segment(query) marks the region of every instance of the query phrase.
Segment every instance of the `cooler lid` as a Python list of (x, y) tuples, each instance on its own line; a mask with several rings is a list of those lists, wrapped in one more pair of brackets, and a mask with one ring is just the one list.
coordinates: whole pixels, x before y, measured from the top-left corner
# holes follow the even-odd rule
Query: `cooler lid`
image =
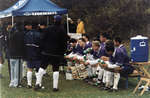
[(137, 35), (136, 37), (132, 37), (131, 40), (135, 40), (144, 39), (148, 39), (148, 37), (145, 37), (141, 35)]

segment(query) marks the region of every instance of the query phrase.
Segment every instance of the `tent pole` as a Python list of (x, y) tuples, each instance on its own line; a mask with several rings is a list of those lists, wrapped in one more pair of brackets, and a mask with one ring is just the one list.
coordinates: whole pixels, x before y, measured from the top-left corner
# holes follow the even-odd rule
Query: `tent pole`
[(12, 16), (12, 26), (14, 26), (14, 16)]
[(69, 33), (69, 23), (68, 18), (68, 14), (66, 14), (67, 18), (67, 33)]
[(49, 24), (49, 16), (47, 16), (47, 27)]

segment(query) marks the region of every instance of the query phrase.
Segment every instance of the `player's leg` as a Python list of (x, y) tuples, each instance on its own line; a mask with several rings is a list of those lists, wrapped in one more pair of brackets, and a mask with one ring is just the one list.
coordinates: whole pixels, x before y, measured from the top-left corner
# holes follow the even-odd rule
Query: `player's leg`
[(58, 91), (58, 86), (59, 74), (59, 65), (53, 65), (53, 91)]
[(27, 61), (27, 69), (28, 67), (27, 74), (27, 88), (32, 88), (32, 69), (34, 68), (33, 61)]
[(36, 90), (41, 88), (43, 75), (46, 74), (46, 70), (49, 64), (49, 57), (47, 56), (43, 56), (41, 65), (39, 69), (36, 74), (36, 85), (34, 89)]

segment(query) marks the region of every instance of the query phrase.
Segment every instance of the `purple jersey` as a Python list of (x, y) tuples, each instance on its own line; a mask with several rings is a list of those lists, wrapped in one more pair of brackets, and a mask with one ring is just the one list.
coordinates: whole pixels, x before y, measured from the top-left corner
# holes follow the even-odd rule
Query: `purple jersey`
[(85, 47), (87, 48), (91, 48), (92, 47), (92, 43), (91, 42), (87, 42)]
[(76, 54), (83, 55), (84, 55), (84, 51), (88, 48), (84, 47), (84, 48), (79, 45), (77, 45), (76, 50)]
[(73, 47), (69, 44), (67, 47), (67, 49), (69, 52), (70, 54), (71, 52), (76, 53), (77, 51), (77, 46)]
[(121, 48), (116, 48), (112, 56), (110, 56), (110, 62), (113, 64), (115, 64), (119, 66), (129, 65), (129, 59), (128, 55), (123, 52)]
[(120, 48), (125, 55), (128, 55), (126, 48), (125, 49), (124, 45), (120, 45), (118, 48)]
[(101, 57), (102, 56), (102, 52), (100, 47), (98, 51), (96, 51), (92, 50), (90, 54), (93, 55), (94, 59), (97, 59)]

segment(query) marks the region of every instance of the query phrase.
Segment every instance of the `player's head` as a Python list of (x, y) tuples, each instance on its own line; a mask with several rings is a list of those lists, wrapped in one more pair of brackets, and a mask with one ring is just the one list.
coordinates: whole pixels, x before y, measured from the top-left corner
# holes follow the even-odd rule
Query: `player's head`
[(85, 47), (86, 43), (86, 41), (82, 38), (81, 37), (78, 41), (78, 42), (81, 47)]
[(104, 32), (100, 34), (100, 40), (102, 43), (107, 41), (109, 38), (109, 34), (106, 32)]
[(98, 51), (100, 47), (100, 42), (98, 41), (93, 41), (92, 44), (92, 48), (94, 51)]
[(78, 25), (82, 20), (80, 19), (78, 19), (77, 21)]
[(121, 42), (122, 44), (122, 39), (119, 37), (115, 37), (114, 41), (113, 39), (114, 44), (116, 47), (120, 46)]
[(73, 48), (74, 47), (75, 47), (77, 43), (77, 40), (72, 38), (72, 40), (71, 38), (69, 42)]
[(87, 34), (83, 34), (82, 37), (87, 43), (89, 40), (89, 36)]
[(62, 18), (63, 17), (59, 15), (55, 15), (54, 18), (54, 23), (57, 24), (61, 24)]
[(45, 22), (41, 22), (39, 26), (40, 28), (41, 29), (47, 28), (46, 27), (46, 23)]
[(25, 29), (30, 30), (32, 30), (32, 22), (25, 22), (24, 26), (25, 24)]
[(111, 55), (109, 56), (113, 55), (113, 53), (115, 49), (113, 41), (107, 41), (106, 44), (105, 48), (108, 55)]

